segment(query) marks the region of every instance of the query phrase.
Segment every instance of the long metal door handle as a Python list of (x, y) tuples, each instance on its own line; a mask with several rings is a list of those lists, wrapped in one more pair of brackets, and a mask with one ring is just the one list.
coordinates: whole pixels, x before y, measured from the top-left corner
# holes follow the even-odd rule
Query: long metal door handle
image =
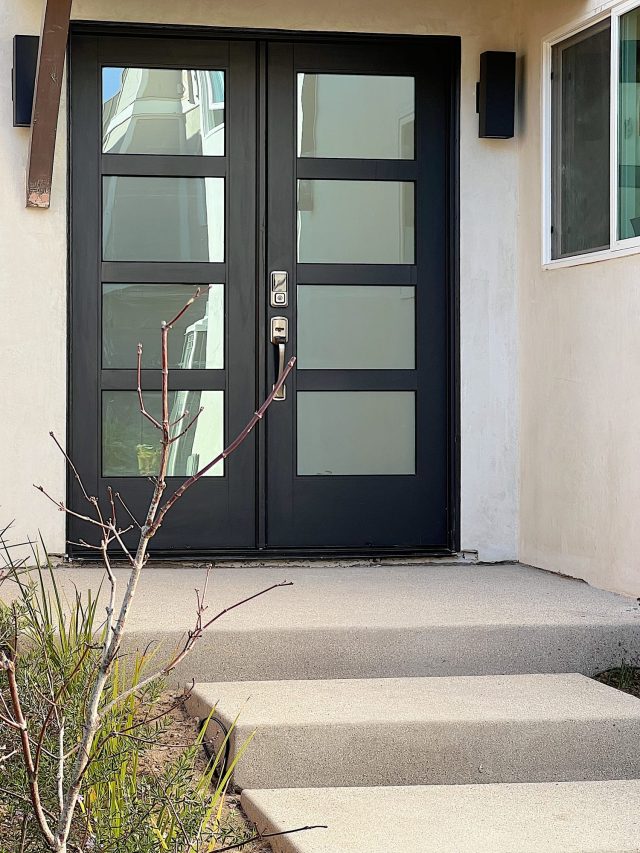
[[(285, 358), (285, 343), (278, 343), (278, 374), (276, 384), (284, 372)], [(284, 384), (274, 396), (274, 400), (282, 400), (286, 399), (286, 387)]]
[[(288, 319), (285, 317), (271, 317), (271, 343), (278, 347), (278, 361), (277, 378), (274, 387), (282, 376), (285, 369), (285, 351), (288, 340)], [(274, 397), (274, 401), (281, 401), (286, 399), (286, 386), (283, 384)]]

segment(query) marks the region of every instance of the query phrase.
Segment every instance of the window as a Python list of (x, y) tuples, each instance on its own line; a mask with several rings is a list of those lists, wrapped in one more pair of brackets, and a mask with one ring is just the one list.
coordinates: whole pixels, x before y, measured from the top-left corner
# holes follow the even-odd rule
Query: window
[(607, 20), (553, 47), (552, 78), (552, 120), (553, 134), (552, 157), (552, 259), (610, 247), (609, 221), (610, 101), (609, 87), (610, 69), (610, 25)]
[(577, 262), (599, 259), (620, 252), (640, 250), (640, 3), (635, 0), (617, 6), (595, 23), (586, 24), (547, 42), (546, 105), (546, 197), (544, 231), (544, 262)]
[(640, 53), (640, 9), (634, 9), (620, 18), (618, 101), (618, 240), (640, 237)]

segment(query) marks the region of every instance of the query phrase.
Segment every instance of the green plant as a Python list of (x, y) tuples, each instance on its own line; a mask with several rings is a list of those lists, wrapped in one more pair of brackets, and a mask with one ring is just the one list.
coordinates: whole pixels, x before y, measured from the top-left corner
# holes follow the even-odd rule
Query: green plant
[[(230, 834), (221, 817), (224, 798), (233, 768), (248, 744), (248, 740), (227, 768), (220, 768), (225, 744), (216, 757), (201, 767), (201, 750), (206, 726), (191, 744), (184, 744), (177, 756), (156, 769), (144, 762), (170, 723), (168, 714), (185, 696), (168, 705), (161, 703), (164, 685), (158, 678), (141, 685), (156, 653), (152, 651), (130, 659), (118, 658), (112, 667), (100, 709), (100, 721), (82, 780), (79, 804), (68, 840), (69, 849), (112, 853), (155, 853), (160, 850), (175, 853), (203, 853), (217, 849)], [(53, 814), (64, 798), (64, 765), (81, 743), (87, 688), (99, 663), (105, 625), (98, 625), (96, 596), (84, 601), (77, 591), (72, 601), (64, 601), (48, 561), (31, 575), (14, 574), (17, 596), (11, 605), (0, 603), (0, 645), (15, 662), (16, 682), (23, 698), (22, 711), (35, 733), (33, 756), (44, 814)], [(8, 825), (15, 827), (14, 850), (18, 853), (21, 844), (41, 844), (28, 850), (45, 850), (37, 826), (24, 808), (29, 779), (20, 751), (20, 733), (13, 727), (6, 727), (10, 737), (4, 750), (0, 808)], [(3, 715), (9, 710), (3, 694)]]

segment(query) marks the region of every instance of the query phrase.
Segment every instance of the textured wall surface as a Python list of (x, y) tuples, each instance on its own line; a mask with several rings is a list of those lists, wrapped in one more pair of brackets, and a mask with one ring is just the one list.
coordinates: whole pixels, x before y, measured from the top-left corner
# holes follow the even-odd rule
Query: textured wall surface
[(521, 526), (520, 559), (534, 565), (586, 579), (597, 586), (640, 595), (640, 290), (640, 256), (636, 255), (563, 269), (543, 270), (541, 266), (541, 191), (540, 124), (541, 46), (545, 36), (604, 6), (593, 2), (556, 2), (540, 0), (523, 8), (521, 50), (526, 57), (524, 133), (520, 136), (519, 275), (521, 334)]
[[(464, 0), (413, 0), (392, 5), (381, 0), (277, 0), (267, 3), (262, 0), (181, 0), (75, 0), (73, 10), (74, 18), (260, 28), (458, 35), (462, 36), (461, 173), (461, 256), (462, 548), (478, 550), (482, 559), (514, 559), (518, 551), (518, 330), (516, 276), (517, 260), (518, 142), (478, 140), (474, 93), (481, 50), (515, 49), (518, 20), (518, 3), (493, 0), (474, 4)], [(0, 166), (5, 194), (0, 210), (0, 314), (3, 324), (0, 369), (4, 416), (0, 422), (0, 521), (16, 518), (16, 536), (41, 530), (52, 552), (64, 551), (64, 518), (31, 489), (33, 481), (43, 481), (56, 496), (64, 494), (64, 470), (46, 435), (51, 428), (64, 436), (66, 412), (66, 111), (62, 105), (51, 211), (24, 210), (24, 175), (28, 143), (28, 132), (12, 128), (10, 92), (11, 40), (14, 33), (37, 33), (39, 28), (42, 0), (22, 0), (1, 5), (0, 14)]]

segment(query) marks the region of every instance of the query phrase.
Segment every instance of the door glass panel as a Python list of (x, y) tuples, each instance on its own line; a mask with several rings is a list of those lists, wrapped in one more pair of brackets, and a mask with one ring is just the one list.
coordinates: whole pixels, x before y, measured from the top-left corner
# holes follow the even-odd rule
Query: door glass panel
[(415, 365), (415, 329), (414, 316), (415, 292), (413, 287), (391, 286), (312, 285), (298, 287), (298, 310), (297, 367), (305, 369), (413, 369)]
[[(137, 343), (143, 343), (142, 365), (145, 370), (161, 368), (161, 347), (160, 330), (162, 321), (167, 321), (177, 314), (196, 291), (196, 285), (166, 284), (133, 284), (109, 283), (103, 285), (102, 318), (102, 367), (109, 369), (137, 367)], [(224, 285), (216, 284), (204, 287), (199, 297), (185, 314), (175, 324), (169, 335), (169, 369), (222, 369), (224, 365)]]
[(389, 181), (311, 180), (298, 180), (298, 261), (306, 263), (414, 264), (414, 184), (410, 182)]
[(195, 70), (104, 67), (102, 71), (102, 93), (103, 153), (182, 155), (224, 155), (225, 81), (224, 72), (219, 70)]
[[(160, 450), (159, 432), (140, 412), (137, 391), (102, 391), (102, 474), (106, 477), (153, 476), (158, 473)], [(188, 476), (195, 473), (223, 450), (224, 437), (224, 391), (174, 391), (169, 393), (169, 411), (171, 423), (189, 412), (173, 429), (172, 434), (177, 435), (202, 406), (203, 411), (193, 426), (171, 446), (167, 476)], [(161, 392), (144, 392), (146, 410), (158, 420), (161, 416)], [(223, 476), (223, 466), (221, 461), (205, 476)]]
[(105, 260), (120, 261), (169, 261), (224, 262), (224, 178), (138, 177), (106, 176), (103, 180), (103, 256)]
[(414, 82), (413, 77), (365, 75), (300, 73), (298, 77), (298, 156), (307, 157), (341, 158), (414, 159), (414, 125), (415, 105)]
[(297, 392), (297, 471), (299, 475), (368, 475), (415, 474), (415, 394), (411, 391), (322, 391), (318, 392)]

